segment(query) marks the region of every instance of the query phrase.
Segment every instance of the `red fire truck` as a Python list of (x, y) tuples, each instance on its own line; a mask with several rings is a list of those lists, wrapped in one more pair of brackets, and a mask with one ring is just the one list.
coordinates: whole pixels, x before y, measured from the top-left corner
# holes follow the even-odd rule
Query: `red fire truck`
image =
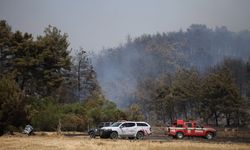
[(210, 127), (201, 125), (196, 123), (195, 121), (186, 122), (182, 120), (176, 120), (171, 127), (167, 127), (166, 129), (166, 133), (165, 134), (173, 137), (174, 138), (181, 139), (185, 136), (194, 137), (204, 137), (210, 140), (211, 139), (216, 135), (216, 130)]

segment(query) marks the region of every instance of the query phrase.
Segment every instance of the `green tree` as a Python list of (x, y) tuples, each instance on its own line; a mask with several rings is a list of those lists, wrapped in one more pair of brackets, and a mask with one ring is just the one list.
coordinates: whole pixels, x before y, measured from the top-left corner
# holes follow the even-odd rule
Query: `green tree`
[(48, 95), (52, 94), (55, 89), (57, 89), (65, 78), (64, 78), (68, 70), (70, 70), (70, 65), (71, 63), (68, 48), (69, 45), (66, 34), (61, 34), (61, 31), (55, 27), (49, 26), (49, 27), (45, 29), (44, 33), (45, 35), (44, 36), (40, 36), (38, 37), (36, 42), (38, 51), (37, 57), (39, 62), (38, 66), (35, 70), (35, 76), (37, 80), (37, 87), (38, 91), (36, 91), (42, 95)]
[(25, 33), (24, 34), (19, 31), (16, 31), (13, 35), (11, 39), (12, 44), (10, 48), (10, 50), (11, 58), (8, 63), (9, 63), (11, 70), (9, 71), (16, 75), (15, 76), (16, 80), (20, 87), (22, 91), (24, 91), (26, 95), (30, 95), (33, 91), (35, 83), (34, 80), (34, 67), (39, 64), (36, 58), (36, 48), (34, 44), (32, 35)]
[(11, 44), (10, 45), (11, 41), (11, 37), (12, 35), (11, 28), (7, 23), (5, 20), (1, 20), (0, 23), (0, 75), (1, 75), (6, 72), (8, 71), (8, 68), (9, 70), (7, 63), (8, 65), (9, 48)]
[(129, 108), (126, 113), (128, 121), (129, 120), (136, 121), (140, 121), (144, 119), (142, 112), (141, 114), (140, 106), (137, 104), (132, 104)]
[(34, 126), (36, 130), (49, 131), (55, 131), (59, 122), (59, 119), (63, 118), (63, 116), (62, 107), (61, 107), (58, 105), (56, 103), (53, 99), (49, 98), (46, 98), (42, 99), (33, 99), (32, 103), (31, 118), (31, 122), (33, 126)]
[(62, 109), (64, 116), (63, 115), (61, 123), (62, 125), (62, 130), (69, 131), (69, 130), (76, 131), (82, 131), (86, 129), (87, 127), (87, 122), (86, 111), (84, 106), (83, 103), (77, 102), (79, 103), (63, 104)]
[(40, 96), (47, 96), (52, 94), (52, 91), (58, 88), (63, 80), (66, 73), (70, 68), (70, 58), (68, 48), (69, 44), (67, 40), (67, 34), (61, 34), (61, 31), (54, 27), (50, 26), (46, 28), (43, 35), (37, 37), (37, 40), (34, 40), (31, 34), (21, 32), (17, 30), (15, 33), (11, 32), (11, 29), (5, 21), (1, 21), (0, 26), (0, 65), (1, 73), (10, 73), (14, 75), (16, 81), (19, 85), (22, 91), (24, 91), (25, 95)]
[(20, 127), (26, 123), (27, 107), (24, 97), (19, 87), (15, 81), (10, 77), (12, 76), (6, 77), (8, 76), (3, 76), (0, 80), (0, 135), (1, 135), (6, 131), (10, 130), (9, 126), (13, 126), (17, 128)]
[(189, 69), (191, 70), (184, 69), (180, 69), (182, 70), (178, 70), (173, 80), (172, 87), (172, 92), (174, 100), (176, 104), (179, 108), (179, 111), (183, 113), (186, 120), (195, 118), (197, 117), (196, 115), (199, 110), (200, 91), (201, 87), (201, 85), (200, 87), (201, 81), (198, 72), (195, 70)]
[(103, 96), (101, 95), (97, 92), (95, 92), (84, 101), (83, 104), (86, 111), (86, 114), (88, 126), (89, 129), (92, 126), (96, 126), (98, 124), (102, 121), (102, 116), (101, 118), (102, 112), (102, 107), (105, 101)]
[(125, 119), (126, 118), (124, 113), (120, 110), (117, 107), (115, 103), (107, 100), (106, 99), (102, 107), (102, 113), (101, 118), (102, 116), (102, 121), (108, 121), (115, 122), (119, 120)]
[(246, 94), (248, 98), (248, 99), (250, 103), (250, 58), (247, 63), (247, 94)]
[[(172, 120), (173, 116), (172, 109), (174, 107), (172, 101), (172, 95), (171, 90), (169, 85), (167, 85), (165, 80), (161, 79), (156, 83), (157, 86), (154, 92), (154, 94), (152, 98), (153, 99), (152, 103), (154, 107), (154, 109), (156, 113), (158, 120), (163, 120), (161, 121), (165, 124), (167, 120), (167, 118), (171, 120)], [(168, 118), (169, 117), (171, 118)]]
[(203, 91), (202, 90), (203, 94), (202, 108), (203, 118), (204, 116), (206, 121), (208, 118), (213, 117), (215, 121), (216, 126), (220, 125), (218, 123), (220, 116), (225, 115), (227, 121), (227, 125), (231, 126), (230, 125), (230, 121), (232, 116), (232, 113), (238, 109), (239, 109), (240, 99), (239, 91), (238, 90), (234, 82), (233, 81), (230, 71), (226, 68), (222, 68), (217, 71), (213, 73), (210, 73), (205, 79), (202, 87)]
[(225, 67), (229, 69), (227, 70), (230, 70), (232, 77), (239, 90), (241, 96), (245, 96), (246, 95), (247, 79), (247, 65), (243, 60), (239, 59), (226, 58), (218, 67)]

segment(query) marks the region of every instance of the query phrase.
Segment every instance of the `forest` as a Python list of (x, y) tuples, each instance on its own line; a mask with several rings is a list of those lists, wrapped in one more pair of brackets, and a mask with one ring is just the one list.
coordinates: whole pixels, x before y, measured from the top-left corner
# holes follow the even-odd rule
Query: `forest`
[(115, 102), (120, 108), (127, 108), (132, 104), (138, 106), (147, 121), (162, 124), (169, 123), (178, 118), (182, 118), (187, 120), (194, 119), (218, 126), (245, 126), (249, 120), (250, 73), (250, 33), (248, 30), (237, 32), (229, 31), (225, 26), (213, 28), (208, 28), (206, 25), (194, 24), (184, 31), (182, 30), (175, 32), (149, 34), (145, 34), (138, 37), (132, 38), (128, 35), (126, 43), (114, 48), (103, 49), (102, 52), (95, 56), (94, 67), (97, 73), (97, 78), (104, 93), (107, 98)]
[(100, 53), (90, 56), (84, 48), (74, 50), (70, 49), (70, 42), (66, 33), (62, 33), (58, 28), (51, 26), (46, 27), (43, 34), (35, 37), (31, 34), (12, 30), (10, 25), (3, 19), (0, 23), (0, 135), (8, 132), (19, 131), (27, 124), (33, 125), (35, 130), (50, 131), (60, 130), (71, 131), (83, 131), (103, 121), (132, 120), (145, 120), (154, 125), (165, 125), (178, 118), (189, 120), (195, 119), (201, 122), (218, 126), (247, 126), (249, 122), (250, 90), (250, 31), (232, 32), (225, 27), (209, 28), (204, 25), (192, 25), (185, 31), (162, 33), (151, 35), (146, 34), (135, 38), (127, 37), (126, 43), (114, 48), (103, 49)]
[(31, 34), (18, 31), (12, 31), (10, 25), (3, 19), (0, 23), (0, 133), (3, 134), (6, 132), (20, 131), (26, 124), (30, 124), (34, 127), (36, 131), (54, 131), (58, 129), (63, 130), (83, 131), (103, 120), (115, 121), (126, 116), (125, 113), (117, 108), (116, 104), (104, 98), (96, 79), (96, 74), (85, 51), (81, 48), (73, 52), (69, 48), (68, 34), (63, 33), (55, 27), (49, 26), (44, 30), (44, 34), (34, 38)]

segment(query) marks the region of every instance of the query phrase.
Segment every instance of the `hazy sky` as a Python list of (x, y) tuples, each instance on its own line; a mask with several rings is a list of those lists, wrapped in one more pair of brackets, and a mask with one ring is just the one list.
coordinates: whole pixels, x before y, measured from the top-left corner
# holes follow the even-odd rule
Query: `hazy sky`
[(250, 0), (0, 0), (0, 20), (5, 19), (11, 25), (14, 30), (18, 29), (24, 32), (33, 33), (35, 36), (41, 34), (46, 26), (50, 24), (59, 28), (64, 32), (68, 33), (71, 46), (74, 49), (80, 46), (90, 51), (97, 51), (102, 49), (102, 47), (114, 47), (125, 41), (127, 35), (131, 35), (133, 37), (138, 36), (144, 33), (150, 33), (176, 31), (181, 28), (184, 30), (193, 23), (205, 24), (210, 27), (225, 25), (231, 30), (238, 31), (245, 29), (250, 30)]

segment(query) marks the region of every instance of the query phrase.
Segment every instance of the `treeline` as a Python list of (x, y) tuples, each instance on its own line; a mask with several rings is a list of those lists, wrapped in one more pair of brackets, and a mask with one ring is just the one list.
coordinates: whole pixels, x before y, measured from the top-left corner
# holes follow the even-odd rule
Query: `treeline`
[(97, 55), (95, 59), (95, 68), (98, 75), (98, 80), (107, 98), (113, 100), (121, 107), (127, 107), (136, 102), (141, 108), (146, 119), (150, 121), (163, 123), (170, 122), (176, 118), (191, 119), (196, 119), (217, 125), (240, 126), (246, 125), (249, 120), (249, 112), (248, 108), (249, 104), (250, 74), (249, 76), (250, 36), (250, 31), (232, 32), (225, 27), (218, 27), (211, 29), (203, 25), (191, 25), (186, 31), (182, 31), (165, 33), (159, 33), (152, 35), (143, 35), (133, 39), (128, 36), (126, 43), (115, 48), (104, 49), (101, 54)]
[[(250, 103), (249, 99), (250, 89), (249, 79), (250, 71), (250, 63), (244, 63), (238, 60), (226, 59), (223, 63), (214, 67), (209, 69), (206, 73), (201, 74), (196, 69), (178, 69), (175, 74), (165, 74), (167, 75), (156, 79), (147, 79), (140, 83), (134, 97), (136, 101), (141, 107), (143, 113), (148, 121), (160, 124), (170, 123), (179, 118), (187, 120), (197, 120), (203, 123), (219, 126), (231, 126), (238, 127), (247, 126), (249, 122), (249, 109)], [(243, 97), (240, 93), (239, 87), (242, 85), (236, 83), (238, 79), (243, 80), (238, 76), (241, 76), (243, 72), (247, 73), (248, 79), (242, 82), (248, 82), (248, 90), (246, 94), (245, 92)]]
[(90, 62), (88, 55), (82, 48), (75, 50), (75, 54), (69, 50), (69, 43), (67, 34), (62, 34), (60, 30), (53, 26), (49, 26), (44, 30), (44, 34), (34, 37), (28, 33), (23, 33), (19, 31), (12, 31), (10, 26), (3, 19), (0, 23), (0, 135), (8, 131), (20, 131), (26, 124), (30, 124), (34, 126), (35, 130), (40, 130), (53, 131), (59, 128), (62, 130), (78, 130), (82, 131), (90, 127), (95, 125), (101, 121), (115, 121), (121, 119), (125, 119), (127, 115), (116, 107), (116, 104), (105, 99), (103, 95), (96, 79), (96, 74)]

